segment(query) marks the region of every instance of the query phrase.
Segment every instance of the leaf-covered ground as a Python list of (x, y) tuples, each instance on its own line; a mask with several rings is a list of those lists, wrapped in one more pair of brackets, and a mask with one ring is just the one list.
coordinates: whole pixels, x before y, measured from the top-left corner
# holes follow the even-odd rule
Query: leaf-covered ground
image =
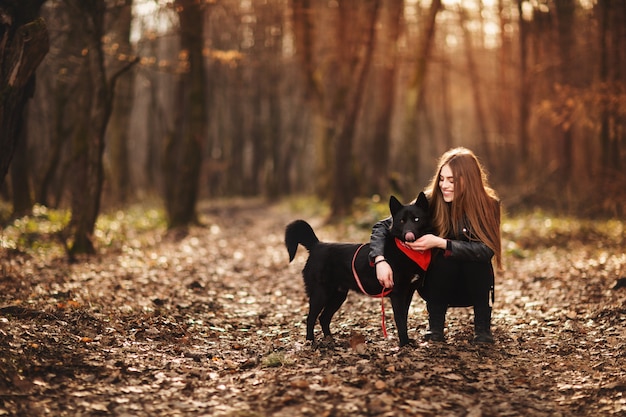
[[(495, 346), (472, 345), (472, 309), (452, 309), (448, 315), (446, 344), (421, 342), (420, 335), (426, 328), (425, 304), (416, 296), (410, 312), (411, 334), (417, 345), (398, 349), (390, 304), (386, 301), (388, 340), (382, 337), (380, 300), (352, 294), (334, 319), (335, 343), (313, 347), (304, 341), (307, 304), (300, 273), (307, 256), (302, 246), (291, 265), (283, 244), (284, 226), (296, 217), (308, 218), (322, 240), (365, 241), (370, 237), (366, 228), (322, 225), (322, 217), (311, 212), (298, 212), (286, 205), (269, 206), (257, 201), (230, 202), (202, 206), (202, 225), (185, 232), (167, 234), (152, 213), (145, 214), (145, 226), (128, 225), (122, 212), (98, 228), (99, 255), (69, 264), (62, 252), (55, 252), (54, 233), (29, 232), (24, 224), (13, 225), (0, 234), (0, 415), (115, 416), (474, 416), (614, 416), (626, 415), (626, 247), (622, 222), (559, 221), (536, 215), (509, 220), (503, 225), (506, 248), (505, 271), (498, 274), (493, 318)], [(49, 218), (45, 210), (36, 218), (24, 222)]]

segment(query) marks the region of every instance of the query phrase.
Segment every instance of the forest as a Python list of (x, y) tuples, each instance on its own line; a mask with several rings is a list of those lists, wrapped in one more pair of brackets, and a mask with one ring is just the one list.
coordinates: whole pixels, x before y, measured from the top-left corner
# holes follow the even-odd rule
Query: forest
[[(212, 415), (235, 416), (298, 415), (353, 416), (618, 416), (626, 412), (626, 254), (626, 1), (607, 0), (0, 0), (0, 415)], [(351, 295), (334, 320), (335, 346), (312, 347), (303, 340), (307, 303), (300, 273), (307, 257), (302, 252), (290, 265), (283, 241), (285, 224), (298, 217), (313, 223), (322, 240), (366, 242), (373, 223), (387, 215), (389, 195), (409, 202), (431, 181), (439, 155), (458, 145), (475, 151), (502, 201), (503, 270), (498, 273), (494, 309), (494, 347), (476, 346), (470, 342), (471, 311), (458, 308), (450, 314), (445, 345), (422, 342), (426, 314), (424, 301), (415, 296), (409, 313), (411, 346), (398, 349), (391, 317), (388, 339), (380, 335), (381, 302)]]
[[(479, 154), (507, 210), (537, 208), (581, 216), (624, 216), (626, 181), (624, 176), (625, 144), (626, 4), (613, 1), (425, 1), (380, 0), (356, 1), (273, 0), (263, 1), (125, 1), (32, 0), (3, 2), (2, 12), (7, 23), (2, 51), (3, 83), (9, 83), (16, 57), (32, 56), (19, 73), (19, 94), (3, 96), (0, 170), (5, 213), (26, 214), (34, 204), (72, 209), (68, 239), (76, 252), (94, 251), (89, 238), (101, 207), (114, 207), (152, 197), (163, 202), (171, 228), (194, 222), (199, 199), (256, 195), (271, 199), (294, 194), (314, 195), (330, 204), (333, 218), (351, 213), (357, 199), (397, 194), (409, 199), (428, 183), (438, 155), (452, 146), (466, 146)], [(25, 43), (19, 35), (28, 26), (30, 41)]]

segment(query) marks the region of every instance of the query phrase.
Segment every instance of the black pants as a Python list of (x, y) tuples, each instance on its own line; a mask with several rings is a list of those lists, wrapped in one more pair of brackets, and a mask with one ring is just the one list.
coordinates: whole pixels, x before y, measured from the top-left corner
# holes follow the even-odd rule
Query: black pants
[(445, 257), (443, 251), (436, 251), (423, 281), (418, 289), (419, 294), (430, 304), (449, 307), (462, 307), (473, 306), (478, 310), (488, 309), (493, 301), (494, 271), (491, 263), (481, 262), (460, 261)]

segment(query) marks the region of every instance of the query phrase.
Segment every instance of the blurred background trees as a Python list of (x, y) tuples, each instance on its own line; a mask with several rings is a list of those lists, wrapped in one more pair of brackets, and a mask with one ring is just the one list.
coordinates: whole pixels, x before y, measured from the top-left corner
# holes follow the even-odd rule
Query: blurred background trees
[[(14, 155), (18, 155), (13, 166), (22, 171), (27, 170), (25, 156), (27, 151), (26, 142), (27, 135), (25, 117), (28, 101), (35, 92), (35, 71), (49, 50), (49, 38), (45, 21), (38, 16), (40, 7), (45, 0), (26, 0), (20, 3), (16, 0), (7, 0), (0, 3), (0, 167), (0, 181), (4, 180)], [(18, 176), (12, 176), (14, 191), (13, 195), (14, 211), (18, 215), (28, 210), (31, 204), (28, 179)]]
[[(623, 216), (626, 208), (626, 2), (606, 0), (403, 0), (203, 0), (96, 0), (89, 7), (76, 0), (46, 0), (40, 11), (49, 31), (50, 50), (37, 69), (36, 89), (24, 117), (24, 154), (4, 179), (0, 196), (17, 208), (25, 189), (32, 202), (84, 212), (89, 224), (101, 204), (114, 206), (155, 195), (163, 200), (171, 227), (193, 222), (197, 200), (227, 196), (261, 196), (273, 199), (292, 194), (314, 194), (328, 201), (334, 215), (349, 214), (354, 198), (394, 193), (407, 201), (429, 182), (438, 156), (451, 146), (467, 146), (479, 153), (507, 209), (539, 207), (586, 216), (598, 215)], [(0, 161), (9, 155), (2, 145)]]

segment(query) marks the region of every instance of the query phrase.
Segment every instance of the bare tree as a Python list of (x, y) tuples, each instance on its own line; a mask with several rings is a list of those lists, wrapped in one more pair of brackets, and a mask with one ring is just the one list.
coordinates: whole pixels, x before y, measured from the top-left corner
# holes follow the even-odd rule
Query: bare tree
[(23, 120), (24, 109), (28, 98), (32, 96), (35, 87), (34, 73), (48, 51), (49, 45), (48, 32), (44, 20), (38, 17), (40, 8), (45, 0), (7, 0), (0, 3), (0, 86), (2, 90), (0, 97), (0, 184), (4, 180), (18, 141)]
[(482, 94), (482, 89), (481, 82), (474, 54), (474, 47), (472, 41), (472, 33), (467, 29), (468, 20), (467, 11), (459, 4), (458, 14), (460, 27), (463, 33), (464, 43), (464, 49), (467, 67), (467, 71), (470, 81), (470, 88), (472, 92), (472, 97), (476, 120), (480, 134), (479, 141), (480, 153), (486, 160), (491, 160), (491, 156), (489, 140), (489, 136), (485, 111), (483, 101), (481, 100)]
[(382, 26), (383, 37), (380, 42), (382, 52), (385, 56), (376, 87), (377, 99), (375, 103), (376, 114), (374, 118), (372, 149), (368, 153), (372, 182), (376, 193), (384, 195), (388, 194), (390, 186), (388, 170), (389, 171), (391, 124), (394, 113), (394, 107), (398, 67), (400, 61), (398, 55), (398, 42), (401, 32), (404, 0), (386, 0), (382, 15), (385, 17)]
[(331, 107), (336, 110), (337, 124), (333, 139), (334, 145), (334, 162), (332, 168), (333, 176), (331, 202), (331, 218), (338, 218), (349, 213), (351, 209), (352, 202), (356, 194), (355, 188), (354, 167), (350, 162), (353, 158), (353, 146), (357, 120), (361, 107), (368, 72), (371, 65), (375, 43), (375, 28), (378, 18), (379, 0), (363, 3), (363, 33), (355, 40), (346, 39), (347, 31), (353, 18), (349, 9), (342, 6), (343, 2), (339, 4), (338, 36), (337, 40), (340, 45), (339, 52), (347, 61), (338, 63), (343, 85), (337, 85), (334, 93)]
[[(500, 45), (497, 52), (497, 93), (496, 102), (500, 103), (495, 110), (496, 116), (497, 135), (494, 141), (501, 153), (501, 157), (495, 159), (498, 176), (509, 182), (513, 181), (517, 174), (517, 170), (512, 168), (516, 160), (509, 138), (513, 139), (513, 132), (512, 128), (514, 120), (513, 115), (515, 109), (516, 97), (514, 90), (516, 77), (513, 77), (512, 57), (514, 52), (513, 43), (513, 35), (507, 28), (512, 26), (511, 12), (517, 7), (513, 2), (506, 2), (502, 0), (497, 0), (497, 7)], [(489, 111), (488, 102), (485, 110)]]
[(84, 87), (80, 90), (84, 113), (77, 116), (77, 122), (73, 137), (74, 170), (71, 208), (72, 216), (67, 230), (73, 237), (69, 255), (95, 252), (91, 238), (100, 208), (101, 193), (104, 179), (103, 165), (104, 139), (111, 113), (116, 81), (121, 75), (139, 61), (135, 59), (128, 62), (111, 77), (107, 78), (103, 45), (107, 4), (106, 0), (97, 0), (86, 2), (79, 0), (66, 0), (68, 8), (73, 17), (73, 23), (84, 29), (83, 70), (80, 76)]
[(83, 48), (83, 44), (78, 25), (71, 25), (67, 9), (62, 2), (48, 2), (42, 10), (42, 16), (50, 27), (63, 28), (54, 32), (55, 36), (51, 40), (51, 50), (37, 70), (37, 86), (36, 95), (29, 109), (28, 155), (33, 161), (30, 166), (35, 192), (35, 202), (46, 206), (57, 207), (62, 203), (62, 196), (68, 191), (66, 186), (71, 164), (71, 155), (70, 148), (72, 133), (75, 125), (73, 116), (79, 114), (82, 109), (75, 98), (79, 96), (78, 92), (79, 86), (77, 79), (80, 72), (80, 60), (75, 59)]
[[(410, 79), (406, 91), (406, 98), (404, 111), (405, 121), (401, 147), (405, 150), (401, 154), (402, 162), (401, 166), (405, 169), (406, 174), (411, 178), (418, 178), (420, 171), (420, 149), (422, 149), (417, 120), (419, 110), (423, 104), (425, 82), (428, 65), (433, 47), (436, 24), (436, 17), (442, 6), (441, 0), (433, 0), (431, 3), (426, 22), (425, 21), (420, 37), (416, 57), (416, 62), (411, 71)], [(413, 185), (411, 185), (411, 190), (403, 190), (408, 194), (413, 192)]]
[(296, 52), (303, 75), (305, 90), (305, 99), (311, 105), (314, 121), (314, 130), (313, 137), (315, 152), (315, 167), (314, 178), (316, 193), (323, 197), (328, 197), (328, 186), (330, 182), (328, 171), (328, 164), (331, 159), (329, 139), (326, 129), (325, 112), (325, 94), (322, 76), (324, 75), (316, 60), (316, 31), (315, 18), (317, 14), (311, 0), (292, 0), (293, 29), (294, 33)]
[[(119, 78), (113, 98), (113, 104), (110, 124), (107, 134), (107, 138), (109, 154), (109, 168), (107, 175), (110, 180), (113, 197), (123, 203), (127, 202), (131, 191), (132, 182), (129, 155), (129, 127), (133, 103), (135, 79), (134, 71), (129, 71)], [(123, 62), (130, 56), (134, 55), (130, 40), (130, 35), (132, 19), (132, 0), (128, 0), (125, 4), (113, 11), (114, 15), (110, 17), (113, 24), (110, 37), (111, 41), (110, 47), (111, 55), (109, 61), (111, 67), (117, 62)]]
[[(575, 0), (556, 0), (555, 3), (557, 19), (558, 46), (559, 56), (559, 83), (564, 86), (568, 86), (573, 85), (574, 80), (572, 64), (572, 60), (574, 56), (574, 36)], [(566, 190), (570, 191), (572, 182), (574, 150), (573, 147), (574, 135), (573, 122), (573, 111), (570, 100), (566, 100), (560, 104), (563, 117), (563, 121), (558, 126), (560, 130), (557, 135), (561, 160), (561, 164), (559, 172), (559, 177), (564, 185)]]
[(20, 129), (20, 133), (10, 169), (11, 173), (11, 179), (13, 199), (13, 215), (17, 217), (28, 213), (32, 207), (31, 188), (28, 176), (29, 172), (29, 161), (27, 149), (27, 134), (28, 126), (25, 122)]
[(203, 52), (204, 42), (204, 6), (193, 0), (176, 0), (175, 3), (180, 22), (180, 38), (182, 53), (186, 64), (177, 81), (178, 85), (177, 100), (178, 105), (174, 130), (167, 136), (164, 156), (165, 182), (165, 203), (168, 215), (168, 228), (184, 227), (196, 220), (196, 204), (198, 196), (198, 187), (202, 156), (202, 145), (206, 136), (207, 124), (206, 78)]
[[(326, 10), (324, 5), (314, 9), (307, 0), (292, 1), (297, 53), (300, 58), (302, 70), (305, 76), (308, 97), (312, 105), (317, 127), (315, 140), (318, 166), (316, 170), (317, 190), (319, 195), (330, 199), (331, 209), (331, 218), (345, 214), (349, 211), (355, 193), (352, 158), (353, 144), (357, 121), (374, 48), (375, 26), (378, 16), (379, 0), (344, 2), (338, 2), (335, 8)], [(316, 50), (314, 41), (325, 41), (327, 46), (324, 51)]]

